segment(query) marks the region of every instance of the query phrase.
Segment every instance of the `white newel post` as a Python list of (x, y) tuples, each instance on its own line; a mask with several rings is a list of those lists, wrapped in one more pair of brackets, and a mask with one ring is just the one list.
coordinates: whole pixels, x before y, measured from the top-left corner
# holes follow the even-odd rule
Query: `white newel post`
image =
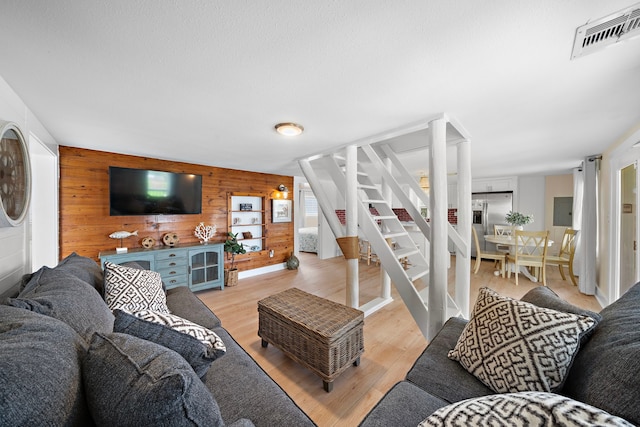
[(429, 123), (428, 132), (430, 151), (430, 179), (431, 240), (430, 263), (430, 281), (428, 293), (428, 319), (427, 340), (431, 340), (441, 328), (446, 320), (447, 294), (447, 269), (449, 264), (448, 239), (447, 233), (448, 221), (446, 154), (446, 121), (443, 117)]
[(456, 302), (463, 316), (468, 319), (470, 314), (469, 310), (470, 278), (470, 256), (472, 216), (471, 203), (471, 189), (472, 185), (470, 140), (466, 140), (457, 144), (457, 169), (458, 173), (457, 190), (458, 209), (457, 212), (457, 231), (468, 248), (464, 257), (460, 251), (456, 251), (456, 272), (455, 295)]
[[(357, 169), (357, 147), (353, 145), (346, 148), (346, 189), (345, 193), (346, 197), (346, 236), (350, 237), (354, 235), (357, 239), (358, 227)], [(347, 273), (346, 277), (347, 285), (346, 305), (355, 308), (359, 308), (359, 258), (347, 259)]]
[[(380, 271), (381, 288), (380, 297), (386, 300), (391, 298), (391, 282), (390, 277), (384, 268), (381, 268)], [(391, 187), (383, 179), (382, 186), (382, 193), (385, 200), (392, 206), (392, 201), (393, 193)], [(387, 157), (383, 161), (386, 168), (390, 171), (392, 170), (392, 163), (391, 159)]]

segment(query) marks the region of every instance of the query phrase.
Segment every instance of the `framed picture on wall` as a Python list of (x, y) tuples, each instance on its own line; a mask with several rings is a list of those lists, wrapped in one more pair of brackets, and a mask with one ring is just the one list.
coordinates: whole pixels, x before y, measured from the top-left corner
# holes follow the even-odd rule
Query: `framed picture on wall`
[(291, 200), (278, 200), (274, 199), (272, 202), (272, 222), (277, 223), (292, 222), (292, 204)]

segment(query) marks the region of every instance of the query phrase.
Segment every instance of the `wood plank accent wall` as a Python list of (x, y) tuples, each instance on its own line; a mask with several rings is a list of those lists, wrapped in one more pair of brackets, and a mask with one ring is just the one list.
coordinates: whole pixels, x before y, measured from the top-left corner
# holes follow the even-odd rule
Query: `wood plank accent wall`
[[(168, 232), (177, 232), (181, 243), (199, 243), (194, 234), (194, 229), (202, 221), (207, 225), (214, 224), (217, 228), (216, 236), (212, 239), (213, 243), (224, 242), (228, 228), (227, 198), (228, 192), (237, 192), (263, 194), (266, 199), (266, 250), (236, 256), (238, 269), (242, 271), (285, 262), (294, 249), (294, 223), (271, 223), (271, 195), (280, 183), (293, 189), (293, 177), (244, 171), (177, 162), (69, 147), (60, 146), (60, 193), (59, 197), (60, 215), (60, 259), (74, 252), (98, 260), (99, 251), (114, 250), (120, 241), (109, 238), (109, 234), (119, 230), (131, 231), (138, 230), (138, 235), (123, 240), (124, 246), (131, 248), (140, 248), (142, 237), (150, 236), (156, 239), (156, 246), (162, 245), (162, 236)], [(203, 175), (202, 213), (198, 215), (109, 216), (109, 166), (145, 169)], [(274, 257), (269, 257), (269, 250), (274, 250)]]

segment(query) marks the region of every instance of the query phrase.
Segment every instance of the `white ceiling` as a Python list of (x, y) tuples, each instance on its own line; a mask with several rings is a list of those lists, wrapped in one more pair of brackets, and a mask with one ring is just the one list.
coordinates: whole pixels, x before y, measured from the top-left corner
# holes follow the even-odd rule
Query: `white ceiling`
[[(585, 156), (600, 153), (640, 120), (640, 37), (573, 61), (569, 59), (577, 27), (634, 4), (634, 0), (552, 0), (346, 1), (84, 0), (2, 0), (0, 4), (0, 74), (38, 117), (59, 144), (224, 167), (288, 175), (301, 175), (294, 159), (419, 121), (443, 112), (457, 119), (472, 136), (472, 174), (476, 177), (569, 172)], [(272, 126), (281, 121), (295, 121), (305, 126), (305, 134), (294, 139), (276, 135)], [(413, 155), (415, 172), (426, 169), (426, 160)]]

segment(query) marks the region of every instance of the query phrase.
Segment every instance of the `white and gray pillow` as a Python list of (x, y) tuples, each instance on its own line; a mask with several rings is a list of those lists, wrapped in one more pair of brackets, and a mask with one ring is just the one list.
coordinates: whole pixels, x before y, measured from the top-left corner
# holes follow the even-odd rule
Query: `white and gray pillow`
[(595, 425), (605, 427), (630, 427), (634, 425), (621, 418), (612, 415), (600, 409), (558, 394), (542, 392), (520, 392), (485, 396), (465, 400), (440, 408), (430, 416), (420, 423), (418, 427), (443, 427), (467, 425), (472, 426), (490, 425), (497, 427), (510, 427), (515, 425), (530, 426), (580, 426)]
[(176, 331), (186, 334), (195, 338), (204, 345), (211, 349), (212, 353), (222, 355), (226, 352), (226, 348), (223, 342), (217, 334), (211, 330), (181, 317), (171, 314), (158, 312), (151, 310), (142, 310), (132, 313), (132, 314), (141, 319), (158, 324), (166, 326)]
[[(115, 310), (114, 332), (126, 333), (140, 338), (154, 342), (177, 352), (190, 364), (198, 376), (202, 378), (206, 373), (213, 361), (225, 354), (226, 349), (222, 341), (214, 332), (208, 331), (216, 337), (213, 338), (214, 344), (210, 346), (208, 341), (204, 343), (192, 335), (173, 329), (167, 325), (145, 320), (134, 315), (120, 310)], [(178, 317), (170, 315), (163, 316)]]
[(137, 269), (115, 264), (110, 262), (106, 262), (104, 274), (105, 301), (111, 310), (120, 309), (131, 313), (141, 310), (151, 310), (163, 313), (170, 313), (166, 303), (166, 296), (162, 286), (161, 275), (155, 271)]
[(581, 336), (595, 327), (596, 321), (590, 317), (556, 311), (502, 296), (488, 288), (481, 288), (470, 319), (459, 338), (453, 350), (448, 353), (449, 358), (459, 361), (464, 368), (497, 393), (528, 391), (538, 391), (549, 392), (559, 390), (562, 386), (574, 358), (579, 348)]

